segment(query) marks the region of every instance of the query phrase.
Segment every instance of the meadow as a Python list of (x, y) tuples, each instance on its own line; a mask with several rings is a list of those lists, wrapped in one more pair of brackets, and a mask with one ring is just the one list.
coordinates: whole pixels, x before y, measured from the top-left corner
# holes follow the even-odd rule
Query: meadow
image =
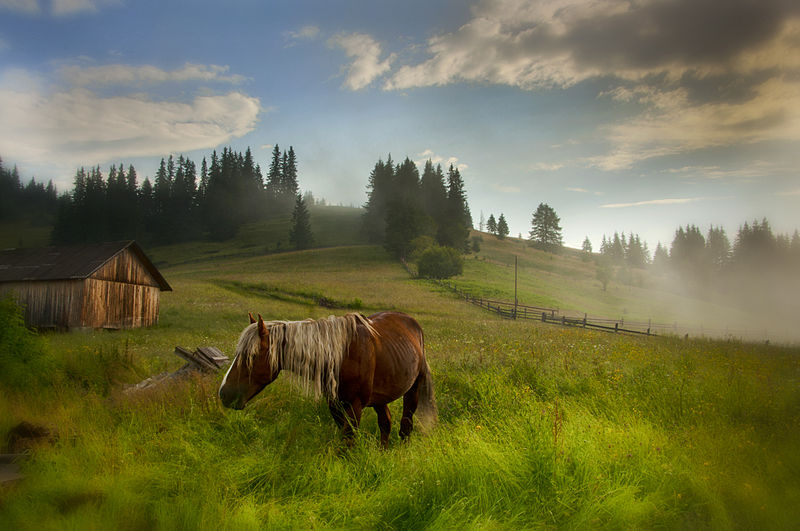
[[(331, 231), (331, 247), (300, 252), (282, 252), (247, 234), (233, 243), (174, 246), (147, 250), (175, 291), (162, 294), (160, 325), (141, 330), (27, 334), (7, 319), (0, 331), (0, 346), (25, 352), (22, 365), (0, 357), (9, 369), (0, 378), (0, 436), (22, 420), (49, 427), (57, 435), (33, 449), (18, 483), (0, 487), (0, 529), (336, 529), (707, 528), (795, 528), (800, 512), (800, 348), (674, 337), (640, 338), (501, 319), (469, 305), (428, 281), (414, 279), (379, 247), (353, 244), (340, 232)], [(172, 352), (175, 346), (215, 345), (230, 355), (250, 311), (281, 319), (317, 318), (356, 310), (366, 314), (390, 308), (412, 314), (423, 326), (439, 411), (438, 426), (402, 444), (397, 436), (400, 403), (392, 404), (394, 423), (388, 451), (379, 450), (376, 415), (368, 410), (353, 448), (345, 448), (324, 404), (302, 395), (283, 374), (243, 411), (224, 410), (215, 395), (222, 375), (199, 375), (139, 393), (124, 393), (124, 386), (183, 364)], [(525, 292), (566, 308), (604, 297), (578, 259), (549, 256), (532, 253), (529, 272), (540, 271)], [(506, 284), (485, 273), (491, 264), (504, 268), (515, 244), (486, 242), (478, 258), (469, 258), (461, 284), (506, 294)], [(596, 302), (599, 311), (645, 304), (633, 291), (620, 288), (617, 302)]]

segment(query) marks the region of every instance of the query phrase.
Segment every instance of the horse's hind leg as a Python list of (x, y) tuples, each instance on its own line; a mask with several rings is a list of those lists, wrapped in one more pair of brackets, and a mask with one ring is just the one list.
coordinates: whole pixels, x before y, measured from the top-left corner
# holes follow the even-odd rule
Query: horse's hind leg
[(401, 421), (399, 434), (401, 438), (405, 440), (411, 433), (413, 430), (413, 416), (417, 408), (418, 402), (418, 394), (419, 380), (417, 380), (411, 388), (403, 395), (403, 412)]
[(387, 404), (382, 405), (377, 405), (373, 407), (377, 414), (381, 437), (381, 447), (384, 449), (388, 449), (388, 444), (391, 428), (391, 416), (389, 408)]

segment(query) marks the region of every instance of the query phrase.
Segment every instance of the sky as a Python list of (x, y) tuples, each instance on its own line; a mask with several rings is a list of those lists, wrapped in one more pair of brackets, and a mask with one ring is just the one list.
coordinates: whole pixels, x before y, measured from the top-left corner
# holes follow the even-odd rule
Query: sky
[(213, 150), (250, 148), (265, 171), (274, 145), (297, 152), (300, 187), (331, 203), (360, 206), (366, 201), (368, 175), (379, 159), (426, 161), (459, 167), (475, 222), (504, 213), (513, 236), (527, 237), (538, 203), (547, 203), (560, 215), (565, 245), (578, 248), (587, 236), (597, 251), (603, 235), (635, 232), (654, 250), (658, 242), (669, 244), (678, 225), (723, 226), (732, 242), (741, 223), (767, 217), (776, 232), (789, 233), (800, 227), (800, 5), (796, 0), (513, 0), (369, 2), (231, 0), (226, 2), (123, 0), (0, 0), (0, 156), (7, 167), (17, 165), (23, 179), (53, 180), (61, 192), (70, 189), (77, 167), (133, 163), (141, 179), (153, 176), (161, 157), (183, 154), (198, 163)]

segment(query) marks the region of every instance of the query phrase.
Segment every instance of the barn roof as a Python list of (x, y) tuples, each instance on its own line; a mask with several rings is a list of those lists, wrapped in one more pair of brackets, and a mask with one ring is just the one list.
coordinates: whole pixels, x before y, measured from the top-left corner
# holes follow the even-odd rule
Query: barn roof
[(36, 281), (82, 279), (87, 278), (115, 256), (126, 249), (130, 250), (138, 259), (142, 265), (152, 276), (162, 291), (171, 291), (171, 287), (134, 240), (60, 247), (50, 247), (23, 249), (13, 249), (0, 251), (0, 282)]

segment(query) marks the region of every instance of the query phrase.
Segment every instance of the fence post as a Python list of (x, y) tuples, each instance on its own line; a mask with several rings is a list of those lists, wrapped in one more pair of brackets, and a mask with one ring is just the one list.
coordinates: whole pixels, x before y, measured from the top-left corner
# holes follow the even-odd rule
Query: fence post
[(542, 322), (546, 322), (547, 316), (546, 312), (543, 311), (541, 315), (541, 320)]
[(615, 322), (615, 333), (617, 333), (619, 329), (619, 322)]
[(585, 312), (583, 322), (583, 328), (586, 328), (587, 322), (587, 315)]

